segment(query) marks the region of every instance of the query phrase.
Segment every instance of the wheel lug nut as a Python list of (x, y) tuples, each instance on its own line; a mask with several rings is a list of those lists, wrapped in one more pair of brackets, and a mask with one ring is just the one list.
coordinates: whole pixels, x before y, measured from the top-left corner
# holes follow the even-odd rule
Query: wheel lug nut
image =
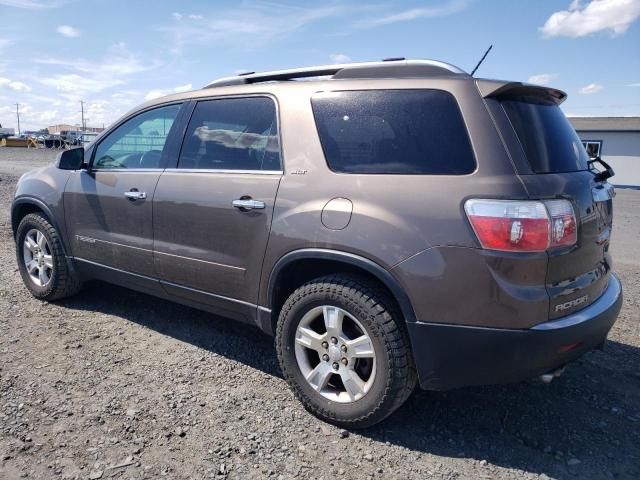
[(342, 364), (346, 366), (348, 365), (348, 361), (347, 358), (342, 358), (341, 360)]
[(338, 341), (336, 337), (332, 337), (331, 340), (332, 344), (334, 344), (334, 345), (338, 343)]
[(332, 365), (332, 366), (334, 370), (338, 370), (339, 368), (339, 364), (336, 362), (335, 361)]
[(329, 345), (328, 342), (324, 341), (322, 343), (322, 347), (325, 349), (327, 349)]
[(347, 351), (347, 346), (343, 344), (341, 347), (341, 351), (346, 353)]
[(322, 357), (323, 361), (328, 362), (329, 360), (329, 356), (326, 354), (325, 353)]

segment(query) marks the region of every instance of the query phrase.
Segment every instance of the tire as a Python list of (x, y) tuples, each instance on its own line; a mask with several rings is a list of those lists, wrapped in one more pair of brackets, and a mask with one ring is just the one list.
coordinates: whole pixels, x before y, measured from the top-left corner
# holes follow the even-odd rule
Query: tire
[[(366, 428), (384, 420), (405, 402), (416, 386), (416, 374), (406, 330), (401, 327), (403, 321), (386, 292), (365, 278), (348, 275), (330, 275), (307, 282), (292, 293), (285, 303), (280, 313), (276, 330), (276, 348), (280, 365), (285, 379), (296, 396), (310, 413), (327, 422), (346, 428)], [(333, 327), (341, 322), (326, 318), (339, 319), (342, 314), (340, 331)], [(338, 353), (345, 356), (338, 360)], [(353, 377), (354, 371), (360, 380)]]
[[(20, 273), (26, 286), (33, 296), (41, 300), (52, 301), (77, 294), (81, 287), (81, 283), (76, 274), (70, 270), (62, 245), (60, 235), (43, 214), (39, 213), (33, 213), (25, 216), (19, 224), (16, 235), (16, 257)], [(33, 267), (33, 261), (37, 263), (36, 270), (27, 268), (27, 262)], [(40, 272), (44, 270), (44, 275), (40, 277)], [(38, 239), (45, 239), (39, 243)]]

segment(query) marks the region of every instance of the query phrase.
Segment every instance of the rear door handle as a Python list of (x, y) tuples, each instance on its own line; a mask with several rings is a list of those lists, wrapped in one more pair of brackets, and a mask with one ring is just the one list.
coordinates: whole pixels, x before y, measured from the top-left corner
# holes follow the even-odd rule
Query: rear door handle
[(146, 199), (146, 192), (142, 192), (135, 190), (131, 189), (133, 190), (126, 192), (124, 192), (125, 197), (133, 201), (141, 199)]
[(265, 202), (257, 200), (251, 199), (237, 199), (232, 201), (232, 206), (239, 209), (247, 211), (247, 210), (260, 209), (265, 209)]

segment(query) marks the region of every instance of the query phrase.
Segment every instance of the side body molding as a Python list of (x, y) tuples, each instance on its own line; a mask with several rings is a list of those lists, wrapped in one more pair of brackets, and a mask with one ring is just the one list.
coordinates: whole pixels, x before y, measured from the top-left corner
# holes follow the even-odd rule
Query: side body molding
[[(269, 313), (274, 304), (277, 279), (284, 268), (291, 263), (299, 260), (310, 259), (330, 260), (340, 262), (363, 269), (374, 276), (389, 289), (397, 301), (406, 322), (416, 322), (416, 317), (410, 299), (400, 284), (387, 270), (372, 260), (355, 254), (337, 250), (314, 248), (306, 248), (292, 251), (282, 256), (275, 264), (269, 277), (267, 291), (268, 308)], [(271, 330), (271, 325), (265, 330), (266, 325), (264, 315), (265, 311), (261, 311), (259, 321), (264, 331)]]

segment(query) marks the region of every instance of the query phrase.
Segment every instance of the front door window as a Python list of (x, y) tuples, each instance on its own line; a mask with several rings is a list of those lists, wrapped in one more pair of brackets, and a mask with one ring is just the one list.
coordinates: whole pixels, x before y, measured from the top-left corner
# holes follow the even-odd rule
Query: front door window
[(111, 132), (97, 147), (92, 168), (97, 170), (110, 169), (153, 169), (162, 168), (162, 154), (165, 143), (181, 105), (170, 105), (147, 111), (130, 119)]

